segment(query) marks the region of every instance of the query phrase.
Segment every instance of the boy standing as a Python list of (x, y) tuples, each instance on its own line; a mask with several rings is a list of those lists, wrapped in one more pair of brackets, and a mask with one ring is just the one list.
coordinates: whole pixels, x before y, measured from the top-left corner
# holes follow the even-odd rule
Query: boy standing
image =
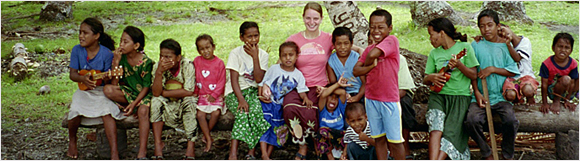
[(377, 159), (382, 160), (386, 160), (388, 155), (387, 140), (390, 143), (391, 151), (394, 155), (395, 160), (405, 160), (401, 123), (401, 107), (399, 103), (398, 79), (399, 61), (399, 43), (397, 38), (393, 35), (389, 35), (392, 30), (392, 16), (387, 10), (379, 9), (373, 12), (370, 17), (370, 35), (377, 43), (366, 48), (353, 70), (354, 76), (359, 76), (366, 75), (368, 79), (366, 83), (365, 96), (366, 109), (368, 116), (371, 129), (372, 138), (376, 139), (376, 147)]
[[(510, 56), (508, 47), (506, 45), (507, 40), (502, 38), (497, 34), (500, 27), (498, 13), (492, 10), (486, 9), (479, 14), (478, 19), (478, 23), (479, 29), (484, 38), (480, 43), (474, 42), (471, 44), (475, 52), (476, 57), (480, 65), (477, 69), (478, 71), (478, 80), (472, 80), (472, 86), (478, 88), (474, 88), (472, 99), (465, 122), (468, 133), (471, 137), (480, 147), (482, 156), (487, 159), (493, 159), (492, 151), (488, 145), (485, 137), (483, 134), (483, 127), (487, 125), (485, 109), (485, 104), (490, 103), (492, 112), (498, 114), (502, 121), (502, 126), (503, 140), (501, 145), (502, 149), (502, 154), (505, 159), (512, 159), (514, 155), (514, 147), (517, 130), (519, 126), (519, 122), (515, 117), (512, 104), (504, 99), (501, 91), (503, 84), (507, 77), (513, 77), (520, 74), (516, 63)], [(489, 101), (483, 99), (481, 79), (486, 79), (489, 92)]]

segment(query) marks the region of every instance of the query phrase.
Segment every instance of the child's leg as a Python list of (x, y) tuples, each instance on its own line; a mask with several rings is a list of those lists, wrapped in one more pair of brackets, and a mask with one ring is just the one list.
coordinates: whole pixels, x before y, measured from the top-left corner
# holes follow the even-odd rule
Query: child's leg
[(69, 139), (69, 143), (68, 147), (67, 156), (72, 158), (74, 159), (78, 158), (77, 139), (77, 132), (81, 122), (81, 117), (79, 116), (76, 117), (70, 120), (68, 120)]
[(535, 104), (535, 101), (534, 96), (536, 92), (536, 91), (531, 84), (525, 84), (521, 87), (521, 91), (524, 97), (526, 97), (527, 104), (531, 105)]
[(272, 151), (273, 153), (274, 146), (272, 145), (268, 145), (267, 153), (269, 157), (270, 155), (271, 157)]
[(468, 112), (464, 122), (465, 128), (465, 130), (469, 135), (477, 144), (481, 150), (480, 151), (482, 157), (489, 157), (494, 156), (490, 154), (492, 153), (490, 146), (488, 146), (486, 137), (483, 133), (483, 127), (489, 125), (487, 125), (485, 109), (484, 108), (480, 108), (478, 104), (476, 103), (471, 103), (468, 108)]
[(141, 158), (146, 157), (147, 149), (147, 143), (149, 132), (150, 127), (149, 117), (149, 113), (150, 111), (149, 106), (144, 105), (140, 105), (138, 109), (138, 113), (139, 131), (139, 151), (137, 157), (137, 158)]
[(163, 121), (159, 121), (157, 122), (153, 122), (152, 125), (153, 132), (154, 138), (154, 146), (155, 144), (154, 156), (163, 156), (162, 151), (163, 147), (164, 149), (164, 144), (162, 141), (162, 132), (164, 124), (164, 122)]
[(185, 156), (190, 157), (195, 157), (194, 148), (195, 142), (191, 141), (191, 139), (189, 139), (187, 143), (187, 147), (186, 151)]
[[(563, 76), (559, 78), (558, 78), (556, 83), (553, 89), (553, 93), (565, 97), (564, 95), (568, 90), (571, 83), (571, 78), (568, 76)], [(550, 110), (554, 113), (559, 113), (560, 109), (560, 102), (561, 98), (557, 96), (555, 97), (554, 97), (552, 105), (550, 106)]]
[(106, 97), (115, 102), (117, 102), (123, 104), (127, 104), (128, 102), (123, 93), (121, 89), (118, 85), (116, 85), (108, 84), (104, 86), (103, 91)]
[(233, 139), (231, 141), (230, 147), (230, 151), (228, 160), (237, 160), (237, 155), (239, 140)]
[(513, 107), (514, 106), (507, 102), (500, 102), (496, 104), (493, 106), (497, 106), (497, 108), (492, 107), (497, 114), (499, 114), (500, 117), (502, 121), (502, 127), (501, 131), (503, 136), (502, 138), (503, 140), (501, 144), (502, 154), (504, 158), (509, 159), (513, 159), (514, 155), (515, 141), (516, 136), (518, 127), (519, 127), (519, 122), (515, 116), (513, 108)]
[(268, 152), (268, 148), (269, 148), (268, 144), (265, 142), (260, 142), (259, 145), (260, 143), (260, 147), (262, 155), (262, 157), (261, 155), (262, 160), (270, 160), (269, 156), (270, 156)]
[(206, 119), (206, 114), (208, 113), (202, 112), (204, 111), (197, 110), (197, 120), (204, 136), (202, 137), (206, 138), (206, 146), (204, 150), (204, 152), (208, 152), (210, 150), (212, 142), (210, 139), (210, 133), (207, 120)]
[[(436, 130), (434, 130), (429, 133), (429, 146), (428, 150), (429, 156), (429, 160), (437, 160), (439, 153), (443, 153), (442, 152), (440, 149), (440, 143), (442, 135), (442, 131)], [(394, 156), (394, 153), (390, 153), (393, 154)]]
[(388, 158), (387, 138), (385, 136), (381, 136), (383, 137), (375, 138), (376, 147), (375, 149), (376, 151), (378, 161), (379, 160), (387, 160)]
[(119, 160), (118, 150), (117, 141), (117, 133), (116, 122), (114, 118), (109, 114), (110, 115), (102, 116), (103, 123), (104, 121), (104, 126), (107, 139), (108, 139), (109, 145), (111, 152), (110, 151), (111, 159), (114, 160)]
[(390, 151), (393, 155), (393, 158), (396, 160), (405, 160), (405, 154), (404, 147), (402, 143), (393, 143), (389, 142), (388, 145)]
[(180, 104), (180, 108), (181, 106), (183, 110), (182, 117), (183, 121), (183, 125), (186, 135), (187, 140), (188, 138), (187, 149), (185, 155), (187, 157), (195, 157), (194, 148), (195, 142), (194, 142), (197, 138), (197, 127), (198, 125), (196, 117), (197, 115), (197, 111), (195, 103), (195, 98), (190, 96), (191, 97), (187, 97), (183, 98), (183, 102)]
[(211, 117), (209, 121), (209, 130), (211, 131), (216, 124), (219, 119), (219, 118), (221, 114), (221, 110), (219, 109), (215, 111), (214, 110), (211, 114)]

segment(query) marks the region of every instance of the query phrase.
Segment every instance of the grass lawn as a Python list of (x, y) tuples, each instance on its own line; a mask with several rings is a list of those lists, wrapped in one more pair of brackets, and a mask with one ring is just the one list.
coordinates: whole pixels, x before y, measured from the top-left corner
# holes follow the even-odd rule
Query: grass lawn
[[(37, 16), (32, 19), (15, 19), (5, 22), (8, 18), (38, 13), (43, 4), (31, 2), (8, 1), (1, 3), (2, 31), (27, 31), (34, 27), (40, 26), (43, 32), (71, 30), (78, 31), (78, 26), (83, 19), (91, 16), (118, 21), (118, 25), (108, 27), (105, 31), (113, 36), (117, 44), (124, 27), (130, 25), (141, 24), (136, 26), (143, 30), (146, 36), (145, 54), (158, 61), (159, 43), (166, 38), (172, 38), (180, 42), (185, 58), (194, 59), (198, 54), (195, 48), (195, 38), (202, 33), (210, 34), (214, 38), (216, 45), (215, 54), (226, 63), (229, 52), (234, 48), (243, 44), (239, 38), (239, 25), (244, 21), (257, 21), (260, 27), (261, 36), (260, 47), (270, 53), (270, 66), (278, 59), (278, 47), (287, 37), (304, 29), (301, 14), (305, 2), (286, 1), (278, 2), (210, 2), (204, 1), (190, 2), (186, 1), (172, 2), (101, 2), (91, 1), (75, 2), (73, 9), (74, 19), (66, 22), (50, 23), (39, 22)], [(7, 128), (19, 128), (16, 122), (27, 118), (47, 120), (47, 125), (38, 128), (58, 128), (63, 113), (67, 111), (65, 104), (70, 102), (73, 93), (77, 88), (76, 84), (69, 80), (68, 74), (42, 79), (35, 75), (16, 84), (7, 74), (2, 74), (2, 127)], [(511, 22), (506, 22), (516, 34), (528, 37), (533, 43), (533, 66), (535, 71), (539, 71), (540, 64), (544, 59), (553, 54), (551, 50), (551, 43), (554, 36), (558, 32), (550, 30), (538, 22), (548, 22), (554, 24), (579, 26), (578, 4), (562, 2), (534, 2), (524, 2), (528, 14), (536, 23), (528, 25)], [(433, 49), (429, 42), (426, 28), (415, 28), (412, 24), (409, 8), (399, 4), (407, 4), (407, 2), (356, 2), (366, 18), (379, 5), (392, 13), (394, 28), (392, 34), (398, 37), (402, 48), (426, 55)], [(72, 36), (52, 39), (34, 39), (1, 42), (1, 54), (3, 59), (10, 58), (11, 47), (16, 43), (21, 42), (32, 51), (41, 45), (47, 50), (62, 48), (69, 50), (78, 43), (78, 32)], [(479, 10), (482, 1), (455, 1), (449, 3), (457, 10), (474, 13)], [(458, 30), (471, 36), (480, 35), (476, 26), (457, 26)], [(324, 18), (320, 27), (322, 31), (332, 33), (333, 27), (328, 18), (328, 14), (324, 10)], [(44, 96), (38, 96), (34, 94), (41, 86), (47, 84), (51, 86), (52, 94)], [(578, 60), (578, 40), (574, 45), (573, 57)], [(208, 10), (211, 7), (230, 11), (223, 14)], [(189, 22), (187, 20), (206, 17), (208, 20)], [(295, 7), (265, 7), (278, 5)], [(573, 33), (574, 39), (578, 39), (578, 35)], [(157, 25), (162, 22), (169, 25)], [(17, 4), (19, 7), (9, 7)]]

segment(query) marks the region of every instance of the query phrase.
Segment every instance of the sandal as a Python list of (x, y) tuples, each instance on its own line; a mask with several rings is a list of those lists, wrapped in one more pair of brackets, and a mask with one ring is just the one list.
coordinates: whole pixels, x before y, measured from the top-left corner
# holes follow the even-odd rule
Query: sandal
[(299, 160), (306, 160), (306, 156), (301, 154), (297, 152), (295, 155), (297, 157), (301, 159)]
[(151, 156), (151, 160), (164, 160), (164, 157), (162, 156)]
[(195, 160), (195, 157), (188, 156), (184, 156), (183, 155), (182, 160)]
[(245, 160), (256, 160), (255, 156), (251, 155), (249, 155), (249, 154), (245, 156)]

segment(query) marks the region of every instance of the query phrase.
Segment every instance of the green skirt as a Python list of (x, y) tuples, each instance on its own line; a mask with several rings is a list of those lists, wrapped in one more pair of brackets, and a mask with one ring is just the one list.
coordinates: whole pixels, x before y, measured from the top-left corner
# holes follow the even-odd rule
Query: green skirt
[(234, 139), (242, 141), (248, 144), (249, 148), (252, 149), (256, 146), (259, 141), (260, 137), (267, 131), (270, 126), (270, 124), (264, 119), (261, 104), (258, 98), (258, 89), (254, 87), (250, 87), (241, 91), (244, 98), (247, 102), (249, 106), (249, 113), (243, 112), (238, 110), (238, 102), (237, 98), (233, 92), (225, 97), (225, 103), (228, 109), (233, 113), (235, 117), (235, 121), (233, 127), (231, 135), (231, 139)]
[(469, 136), (463, 128), (463, 123), (467, 114), (467, 111), (471, 100), (471, 96), (461, 96), (437, 94), (432, 91), (429, 97), (428, 108), (426, 115), (426, 121), (429, 126), (429, 132), (435, 130), (444, 132), (441, 141), (441, 150), (447, 154), (452, 160), (470, 160), (470, 153), (468, 143)]

